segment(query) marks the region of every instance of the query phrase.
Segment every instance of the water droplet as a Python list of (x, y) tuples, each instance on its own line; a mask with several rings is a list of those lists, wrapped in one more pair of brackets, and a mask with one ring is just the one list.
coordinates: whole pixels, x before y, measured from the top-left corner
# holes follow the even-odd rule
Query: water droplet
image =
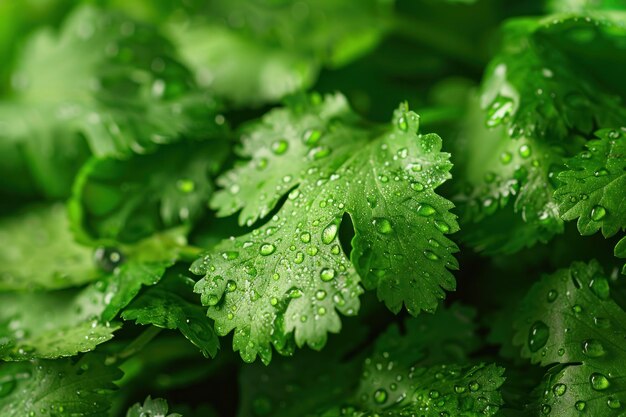
[(500, 160), (502, 164), (506, 165), (510, 163), (512, 159), (512, 155), (510, 152), (506, 151), (504, 152), (502, 152), (500, 156)]
[(559, 383), (557, 384), (555, 384), (553, 388), (553, 391), (555, 395), (560, 396), (564, 395), (567, 389), (567, 387), (565, 384)]
[(515, 105), (513, 101), (507, 97), (499, 96), (491, 105), (488, 110), (488, 119), (486, 123), (488, 127), (494, 127), (502, 122), (507, 119), (514, 110)]
[(229, 280), (226, 287), (228, 292), (233, 292), (237, 289), (237, 285), (235, 281), (231, 280)]
[(593, 339), (589, 339), (582, 342), (582, 351), (586, 356), (595, 358), (603, 356), (606, 352), (605, 353), (604, 346), (597, 340)]
[(334, 269), (330, 268), (323, 268), (320, 273), (320, 278), (323, 279), (321, 280), (326, 282), (330, 281), (334, 278), (336, 273)]
[(321, 290), (316, 291), (315, 296), (317, 300), (321, 300), (325, 299), (325, 298), (327, 294), (325, 290)]
[(399, 129), (406, 132), (408, 129), (408, 123), (404, 115), (403, 115), (399, 117), (397, 124)]
[(335, 223), (330, 223), (322, 232), (322, 234), (321, 239), (324, 244), (330, 244), (335, 238), (337, 234), (338, 229), (338, 225)]
[(468, 386), (469, 386), (470, 391), (475, 392), (479, 390), (480, 388), (480, 384), (476, 381), (471, 381)]
[(586, 407), (586, 402), (584, 401), (577, 401), (575, 404), (575, 408), (579, 411), (583, 411)]
[(429, 250), (425, 250), (423, 253), (426, 258), (430, 260), (435, 261), (439, 259), (439, 256), (433, 252)]
[(456, 385), (454, 387), (454, 391), (459, 394), (461, 394), (465, 392), (466, 390), (466, 388), (462, 386)]
[(315, 146), (319, 141), (322, 135), (321, 131), (313, 129), (314, 130), (308, 130), (304, 135), (304, 143), (309, 146)]
[(238, 258), (239, 254), (239, 252), (235, 251), (227, 251), (222, 253), (222, 257), (226, 260), (234, 260)]
[(283, 139), (276, 141), (272, 144), (271, 148), (273, 153), (277, 155), (281, 155), (285, 153), (288, 149), (289, 145), (287, 141)]
[(450, 230), (450, 226), (446, 223), (442, 221), (436, 220), (434, 222), (436, 228), (443, 233), (448, 233)]
[(311, 239), (311, 237), (310, 233), (306, 232), (303, 232), (300, 236), (300, 240), (304, 243), (309, 243)]
[(592, 291), (599, 299), (604, 300), (608, 300), (610, 296), (610, 289), (609, 284), (607, 279), (603, 277), (594, 277), (594, 279), (590, 282), (589, 286)]
[(519, 147), (519, 153), (522, 158), (527, 158), (531, 156), (532, 152), (530, 146), (525, 144)]
[(531, 352), (536, 352), (543, 347), (546, 343), (549, 337), (549, 329), (547, 325), (541, 321), (536, 321), (531, 327), (529, 331), (528, 340), (528, 345)]
[(607, 169), (605, 168), (600, 168), (594, 172), (594, 176), (597, 177), (605, 176), (609, 175), (609, 173)]
[(374, 396), (373, 397), (375, 402), (379, 404), (382, 404), (386, 402), (388, 397), (387, 391), (383, 389), (379, 389), (374, 392)]
[(572, 311), (576, 314), (578, 314), (582, 313), (583, 310), (581, 306), (577, 304), (573, 306), (572, 307)]
[(260, 250), (260, 254), (264, 256), (266, 256), (270, 255), (275, 252), (276, 248), (273, 244), (267, 243), (265, 243), (261, 245)]
[(607, 213), (606, 209), (603, 206), (597, 205), (595, 206), (594, 206), (591, 212), (591, 219), (595, 221), (599, 221), (605, 217)]
[(612, 409), (619, 409), (621, 408), (621, 404), (620, 400), (613, 398), (609, 398), (607, 401), (607, 406)]
[(193, 180), (187, 179), (180, 179), (182, 180), (178, 180), (176, 185), (178, 190), (182, 192), (187, 194), (193, 192), (195, 189), (195, 183)]
[(391, 233), (393, 229), (391, 223), (388, 219), (384, 218), (374, 218), (373, 220), (373, 224), (374, 224), (378, 232), (382, 234), (387, 234)]
[(212, 294), (210, 294), (206, 299), (206, 301), (207, 305), (212, 306), (216, 305), (219, 301), (219, 299), (216, 295)]
[(414, 191), (423, 191), (425, 187), (424, 186), (424, 185), (419, 182), (412, 182), (410, 186)]
[(417, 209), (417, 214), (424, 217), (429, 217), (435, 214), (436, 210), (431, 206), (427, 204), (420, 204)]
[(543, 404), (541, 408), (541, 410), (542, 414), (547, 415), (551, 413), (551, 406), (547, 404)]
[(558, 296), (558, 292), (557, 291), (553, 289), (548, 292), (547, 297), (548, 302), (554, 302)]
[(590, 383), (593, 389), (597, 391), (601, 391), (607, 389), (610, 385), (610, 383), (606, 376), (600, 373), (593, 373), (590, 377)]
[(106, 272), (112, 272), (124, 261), (124, 257), (120, 251), (114, 248), (110, 247), (98, 247), (94, 252), (94, 261), (97, 266), (101, 269)]

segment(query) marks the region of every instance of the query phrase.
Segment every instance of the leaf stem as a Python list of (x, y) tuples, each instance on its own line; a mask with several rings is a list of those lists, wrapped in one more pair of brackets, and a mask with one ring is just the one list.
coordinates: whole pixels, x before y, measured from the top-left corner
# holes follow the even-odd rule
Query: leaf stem
[(118, 353), (107, 358), (106, 361), (107, 365), (109, 365), (123, 361), (129, 358), (139, 352), (155, 338), (162, 330), (161, 328), (154, 326), (150, 326), (145, 330), (135, 339), (122, 350)]

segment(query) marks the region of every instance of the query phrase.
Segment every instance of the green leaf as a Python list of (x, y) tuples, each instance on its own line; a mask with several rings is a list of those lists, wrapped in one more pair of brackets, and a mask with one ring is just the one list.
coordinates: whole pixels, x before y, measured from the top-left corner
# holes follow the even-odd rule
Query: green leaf
[(99, 272), (103, 277), (82, 290), (69, 290), (45, 293), (41, 292), (16, 294), (12, 293), (0, 293), (0, 297), (3, 307), (0, 311), (0, 358), (7, 360), (22, 360), (34, 358), (55, 358), (69, 356), (92, 350), (98, 345), (111, 339), (114, 331), (120, 328), (118, 324), (110, 323), (139, 293), (142, 287), (157, 284), (168, 266), (173, 265), (177, 256), (165, 234), (151, 237), (132, 246), (122, 247), (121, 251), (108, 248), (97, 248), (96, 253), (96, 261), (104, 271)]
[(0, 219), (0, 239), (3, 243), (0, 247), (0, 291), (15, 290), (59, 289), (83, 284), (97, 279), (101, 274), (94, 266), (91, 248), (82, 247), (75, 242), (69, 227), (66, 210), (63, 204), (57, 203), (51, 205), (31, 206), (27, 209)]
[[(225, 216), (241, 210), (239, 222), (251, 225), (274, 209), (278, 210), (268, 223), (245, 235), (225, 241), (193, 265), (193, 273), (205, 275), (196, 286), (220, 336), (235, 328), (234, 346), (248, 362), (258, 355), (266, 362), (270, 360), (272, 343), (279, 352), (288, 353), (292, 336), (299, 347), (306, 344), (318, 350), (324, 345), (328, 332), (338, 332), (341, 326), (337, 312), (353, 316), (359, 308), (360, 280), (367, 289), (376, 289), (378, 296), (392, 311), (397, 312), (405, 305), (411, 314), (418, 314), (421, 310), (434, 311), (445, 290), (454, 290), (455, 282), (449, 270), (458, 267), (453, 254), (457, 247), (444, 235), (457, 231), (456, 217), (449, 212), (452, 204), (433, 191), (450, 176), (448, 154), (440, 152), (441, 140), (436, 134), (418, 135), (418, 116), (402, 106), (396, 110), (391, 127), (366, 126), (350, 111), (343, 96), (337, 95), (295, 104), (290, 108), (274, 110), (244, 132), (240, 156), (249, 160), (222, 176), (217, 182), (225, 189), (216, 193), (213, 203), (220, 215)], [(350, 260), (343, 252), (337, 235), (345, 214), (350, 216), (355, 232)], [(284, 205), (276, 206), (287, 195)]]
[(58, 34), (47, 29), (36, 33), (26, 45), (13, 77), (16, 90), (10, 101), (0, 104), (0, 120), (2, 141), (9, 150), (5, 157), (18, 157), (9, 164), (19, 171), (12, 170), (11, 179), (26, 171), (31, 178), (24, 186), (33, 185), (36, 190), (24, 190), (52, 197), (63, 197), (68, 194), (70, 182), (77, 169), (90, 153), (100, 156), (127, 156), (134, 153), (145, 153), (156, 149), (160, 144), (178, 141), (182, 136), (194, 138), (208, 137), (223, 130), (214, 119), (218, 104), (194, 89), (193, 77), (176, 59), (172, 46), (152, 28), (140, 25), (126, 18), (88, 6), (78, 7), (67, 19)]
[(160, 283), (150, 288), (132, 302), (122, 313), (122, 319), (127, 320), (135, 320), (136, 323), (144, 325), (151, 324), (158, 327), (170, 329), (178, 329), (188, 339), (201, 350), (206, 357), (215, 357), (219, 347), (219, 341), (211, 323), (206, 318), (206, 311), (200, 304), (193, 292), (195, 281), (176, 270), (170, 269), (163, 278)]
[[(275, 101), (288, 94), (306, 89), (314, 83), (321, 66), (337, 67), (346, 64), (374, 48), (388, 29), (393, 1), (377, 0), (364, 0), (357, 3), (347, 0), (315, 0), (274, 2), (270, 5), (242, 0), (218, 0), (207, 3), (201, 2), (201, 7), (193, 7), (187, 12), (191, 19), (172, 23), (169, 32), (189, 67), (194, 69), (198, 83), (240, 105), (253, 104)], [(236, 22), (226, 25), (225, 21), (233, 22), (233, 15)]]
[(626, 10), (626, 2), (623, 0), (548, 0), (547, 5), (547, 9), (552, 12), (579, 12), (597, 10)]
[(451, 145), (454, 165), (453, 175), (458, 179), (454, 185), (454, 202), (460, 207), (462, 228), (461, 238), (477, 249), (492, 253), (512, 253), (538, 242), (546, 242), (556, 234), (563, 232), (563, 223), (552, 195), (556, 181), (555, 176), (562, 168), (565, 151), (562, 146), (551, 144), (534, 137), (522, 137), (512, 141), (502, 126), (490, 128), (485, 125), (476, 97), (471, 96), (467, 104), (466, 116), (460, 126), (460, 132)]
[(586, 145), (587, 149), (571, 159), (567, 163), (568, 170), (561, 173), (557, 178), (564, 183), (555, 191), (555, 198), (559, 204), (559, 209), (564, 220), (571, 220), (578, 219), (577, 225), (581, 235), (590, 235), (601, 229), (604, 236), (609, 237), (626, 228), (626, 137), (623, 131), (605, 129), (597, 133), (598, 139), (591, 140)]
[(567, 138), (570, 132), (575, 131), (589, 134), (597, 127), (608, 127), (620, 125), (626, 116), (626, 110), (623, 105), (624, 90), (621, 73), (617, 70), (623, 62), (625, 48), (626, 30), (623, 25), (626, 15), (619, 12), (582, 15), (553, 15), (542, 18), (521, 18), (509, 21), (504, 27), (504, 41), (500, 52), (492, 61), (487, 70), (481, 99), (483, 108), (487, 110), (487, 125), (492, 126), (505, 125), (511, 137), (529, 137), (546, 138), (552, 141)]
[(82, 290), (69, 290), (45, 293), (0, 294), (0, 302), (3, 306), (0, 310), (0, 359), (5, 360), (25, 360), (35, 358), (51, 359), (76, 355), (78, 353), (91, 351), (98, 345), (111, 339), (114, 332), (120, 328), (119, 324), (100, 319), (106, 306), (106, 295), (94, 285)]
[(534, 285), (525, 298), (521, 311), (515, 323), (516, 331), (513, 342), (522, 347), (522, 355), (541, 365), (561, 364), (565, 366), (552, 368), (546, 377), (545, 390), (537, 407), (550, 412), (555, 416), (572, 416), (579, 410), (591, 415), (620, 416), (619, 404), (626, 403), (625, 367), (626, 355), (623, 348), (624, 334), (626, 330), (626, 313), (611, 298), (608, 280), (599, 264), (594, 261), (588, 264), (575, 263), (568, 269), (563, 269), (544, 277)]
[(20, 417), (40, 415), (66, 415), (86, 417), (109, 417), (112, 395), (117, 386), (113, 383), (123, 375), (117, 368), (105, 365), (103, 357), (92, 354), (84, 356), (77, 360), (68, 359), (52, 361), (45, 360), (26, 362), (0, 363), (0, 414), (4, 417)]
[[(279, 358), (267, 367), (257, 364), (245, 367), (242, 376), (242, 407), (239, 411), (239, 416), (354, 416), (408, 416), (412, 415), (435, 416), (494, 415), (502, 403), (498, 389), (503, 382), (502, 369), (492, 365), (468, 365), (468, 354), (478, 346), (472, 322), (473, 310), (457, 306), (448, 310), (441, 309), (433, 315), (422, 315), (405, 321), (406, 331), (403, 335), (395, 324), (378, 337), (372, 352), (366, 355), (350, 345), (358, 346), (359, 340), (351, 341), (349, 336), (340, 335), (336, 345), (324, 350), (324, 360), (318, 357), (322, 354), (309, 351), (298, 351), (292, 359)], [(274, 381), (276, 385), (268, 386), (262, 381)], [(455, 365), (457, 361), (467, 365)]]
[(168, 410), (169, 408), (167, 402), (163, 399), (157, 398), (153, 400), (149, 395), (142, 405), (138, 403), (132, 406), (127, 412), (126, 417), (152, 417), (150, 416), (159, 417), (183, 417), (178, 413), (168, 414)]
[(71, 208), (76, 222), (82, 226), (90, 236), (126, 242), (132, 242), (163, 229), (195, 221), (202, 215), (213, 192), (213, 184), (209, 177), (217, 172), (226, 156), (228, 149), (225, 142), (208, 141), (204, 142), (181, 143), (162, 146), (154, 154), (138, 155), (126, 160), (104, 159), (93, 159), (82, 168), (74, 187)]

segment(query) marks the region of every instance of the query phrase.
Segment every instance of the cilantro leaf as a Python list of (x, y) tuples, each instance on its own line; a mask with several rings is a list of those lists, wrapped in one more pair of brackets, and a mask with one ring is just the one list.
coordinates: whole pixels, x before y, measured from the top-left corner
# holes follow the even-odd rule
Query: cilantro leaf
[(596, 10), (626, 10), (626, 3), (622, 0), (548, 0), (547, 5), (547, 9), (552, 12), (578, 12)]
[(59, 203), (50, 205), (32, 206), (27, 209), (0, 219), (0, 241), (4, 243), (0, 247), (0, 291), (15, 290), (58, 289), (79, 285), (95, 280), (101, 275), (93, 265), (92, 249), (83, 247), (75, 242), (70, 229), (65, 206)]
[[(618, 12), (580, 16), (576, 15), (554, 15), (541, 18), (521, 18), (509, 21), (504, 27), (504, 41), (501, 52), (490, 63), (483, 82), (482, 107), (487, 109), (487, 122), (489, 126), (505, 125), (510, 136), (515, 138), (526, 136), (555, 140), (564, 139), (573, 131), (589, 134), (598, 126), (607, 127), (620, 125), (626, 115), (622, 100), (621, 76), (612, 69), (616, 64), (615, 57), (623, 55), (626, 32), (623, 26), (624, 15)], [(589, 50), (595, 51), (593, 58), (584, 56)], [(586, 59), (594, 64), (586, 65)]]
[(150, 235), (159, 230), (196, 220), (203, 212), (213, 191), (213, 185), (209, 178), (210, 174), (215, 174), (226, 156), (227, 151), (226, 142), (206, 141), (190, 143), (186, 142), (162, 146), (154, 153), (147, 155), (137, 155), (125, 160), (107, 159), (93, 159), (82, 168), (76, 181), (70, 206), (76, 224), (80, 225), (91, 237), (130, 242)]
[(594, 415), (619, 416), (619, 404), (625, 402), (624, 369), (626, 358), (623, 347), (623, 334), (626, 329), (626, 313), (611, 298), (608, 280), (599, 264), (594, 261), (588, 264), (575, 263), (568, 269), (563, 269), (544, 277), (534, 285), (525, 298), (518, 318), (515, 323), (516, 331), (513, 342), (522, 347), (522, 356), (544, 366), (556, 363), (564, 366), (552, 368), (546, 377), (545, 390), (538, 406), (542, 410), (552, 411), (551, 415), (560, 416), (572, 415), (577, 410)]
[(556, 182), (555, 175), (562, 169), (564, 148), (533, 137), (524, 136), (512, 141), (501, 126), (490, 128), (485, 125), (476, 98), (472, 96), (468, 101), (466, 115), (461, 125), (458, 137), (451, 145), (454, 165), (453, 175), (459, 180), (455, 183), (453, 201), (458, 204), (461, 214), (462, 229), (461, 238), (477, 249), (492, 253), (512, 253), (538, 242), (546, 242), (556, 234), (563, 232), (563, 223), (552, 195)]
[(105, 365), (103, 357), (93, 354), (83, 356), (77, 360), (68, 359), (52, 361), (46, 360), (26, 362), (0, 363), (0, 414), (4, 417), (20, 417), (43, 414), (50, 415), (67, 415), (87, 417), (108, 417), (113, 392), (116, 388), (114, 382), (123, 375), (116, 367)]
[(194, 298), (193, 289), (195, 281), (176, 270), (170, 269), (163, 278), (160, 283), (150, 288), (134, 300), (129, 306), (125, 308), (121, 315), (124, 320), (135, 320), (136, 323), (144, 325), (149, 324), (164, 328), (180, 330), (182, 334), (201, 350), (205, 356), (215, 357), (219, 346), (219, 341), (211, 324), (206, 319), (205, 309)]
[[(502, 403), (498, 389), (503, 382), (502, 369), (492, 365), (455, 365), (455, 361), (467, 362), (467, 355), (478, 346), (471, 319), (474, 315), (472, 310), (456, 305), (449, 310), (441, 309), (432, 316), (424, 315), (405, 321), (406, 333), (402, 335), (395, 324), (378, 337), (372, 352), (367, 355), (356, 353), (346, 359), (344, 349), (351, 344), (349, 340), (340, 340), (341, 349), (332, 349), (323, 362), (315, 359), (320, 353), (300, 351), (291, 359), (279, 358), (269, 366), (253, 365), (243, 369), (242, 407), (238, 415), (307, 416), (403, 416), (418, 413), (425, 416), (458, 415), (494, 415)], [(261, 382), (268, 380), (278, 382), (271, 388)], [(319, 363), (317, 367), (310, 367), (311, 362)]]
[[(221, 335), (235, 329), (234, 346), (248, 362), (259, 354), (265, 363), (271, 359), (270, 343), (280, 352), (289, 353), (291, 336), (299, 347), (306, 344), (319, 350), (324, 345), (327, 333), (340, 331), (338, 311), (345, 315), (354, 315), (358, 309), (361, 277), (366, 288), (375, 290), (391, 311), (397, 312), (405, 305), (411, 314), (418, 314), (421, 310), (434, 311), (445, 290), (454, 290), (455, 282), (449, 270), (458, 267), (453, 254), (457, 247), (444, 235), (457, 230), (455, 216), (450, 213), (451, 203), (433, 191), (450, 176), (448, 154), (440, 152), (441, 140), (436, 134), (418, 135), (418, 116), (402, 106), (395, 112), (391, 128), (367, 127), (350, 111), (343, 96), (338, 95), (296, 104), (291, 108), (274, 110), (244, 133), (241, 157), (251, 160), (223, 175), (217, 182), (225, 189), (217, 192), (213, 203), (222, 217), (240, 211), (239, 222), (251, 225), (274, 209), (283, 196), (289, 196), (268, 223), (245, 235), (225, 241), (193, 265), (193, 273), (205, 275), (195, 287)], [(350, 215), (355, 231), (350, 259), (344, 255), (337, 236), (344, 214)]]
[(191, 18), (171, 24), (169, 32), (188, 66), (194, 69), (198, 83), (237, 104), (256, 104), (275, 101), (288, 94), (306, 89), (313, 84), (322, 65), (336, 67), (346, 64), (373, 48), (383, 36), (389, 26), (393, 1), (375, 0), (365, 0), (357, 3), (347, 0), (306, 0), (299, 2), (274, 2), (271, 6), (244, 0), (218, 0), (207, 3), (201, 3), (202, 7), (191, 7), (188, 13)]
[(34, 358), (58, 358), (92, 350), (98, 345), (111, 339), (119, 324), (109, 322), (137, 296), (142, 287), (157, 284), (168, 266), (172, 265), (177, 258), (175, 242), (170, 241), (177, 235), (172, 232), (153, 236), (131, 246), (122, 246), (122, 251), (99, 247), (96, 251), (96, 260), (104, 270), (99, 272), (100, 279), (82, 290), (71, 290), (43, 293), (0, 293), (3, 307), (0, 311), (0, 358), (7, 360), (22, 360)]
[(46, 293), (0, 294), (0, 302), (2, 306), (0, 313), (0, 359), (5, 360), (23, 360), (35, 358), (44, 358), (49, 359), (72, 356), (78, 353), (91, 351), (98, 345), (111, 339), (114, 332), (120, 328), (119, 324), (100, 320), (106, 305), (106, 296), (94, 285), (82, 290), (69, 290)]
[(159, 417), (183, 417), (178, 413), (168, 414), (168, 410), (169, 408), (167, 402), (161, 398), (152, 399), (149, 395), (144, 402), (143, 405), (138, 403), (132, 406), (127, 412), (126, 417), (152, 417), (150, 416)]
[(568, 170), (561, 173), (558, 178), (563, 184), (555, 191), (555, 197), (559, 204), (559, 209), (564, 220), (573, 220), (578, 218), (577, 226), (582, 235), (590, 235), (601, 229), (604, 236), (609, 237), (626, 228), (626, 137), (623, 131), (605, 129), (596, 133), (598, 139), (591, 140), (586, 145), (587, 149), (567, 162)]
[(17, 172), (28, 172), (36, 192), (51, 197), (67, 196), (72, 176), (89, 154), (120, 157), (154, 150), (161, 144), (177, 141), (182, 137), (203, 137), (221, 129), (210, 115), (215, 115), (217, 103), (194, 89), (193, 76), (177, 61), (172, 47), (152, 28), (140, 25), (123, 17), (88, 6), (78, 8), (69, 16), (58, 34), (45, 30), (35, 33), (26, 46), (14, 74), (16, 89), (10, 100), (0, 105), (0, 123), (4, 147), (12, 150), (5, 155), (18, 158), (8, 164), (20, 170), (12, 172), (11, 178), (18, 178)]

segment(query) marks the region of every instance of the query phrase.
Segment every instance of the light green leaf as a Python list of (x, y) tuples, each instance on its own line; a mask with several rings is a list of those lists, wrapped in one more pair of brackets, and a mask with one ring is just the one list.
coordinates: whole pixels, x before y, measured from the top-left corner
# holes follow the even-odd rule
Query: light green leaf
[[(448, 269), (458, 266), (452, 254), (457, 248), (445, 235), (457, 230), (455, 216), (448, 212), (453, 205), (433, 191), (449, 177), (450, 165), (447, 154), (441, 152), (441, 139), (435, 134), (417, 135), (418, 116), (402, 106), (395, 112), (391, 127), (366, 126), (348, 107), (343, 96), (335, 95), (321, 100), (314, 95), (311, 102), (298, 102), (290, 108), (274, 110), (244, 132), (241, 156), (249, 160), (217, 180), (224, 189), (216, 194), (214, 204), (220, 215), (228, 215), (240, 210), (240, 222), (250, 225), (276, 208), (277, 212), (266, 224), (245, 235), (224, 242), (193, 265), (193, 273), (206, 275), (196, 286), (220, 335), (235, 329), (234, 346), (248, 362), (259, 354), (264, 361), (270, 361), (272, 344), (280, 351), (288, 353), (292, 336), (299, 347), (306, 344), (318, 350), (324, 345), (327, 332), (338, 332), (341, 326), (337, 312), (352, 316), (358, 311), (361, 277), (366, 288), (377, 290), (378, 297), (393, 311), (398, 312), (404, 304), (412, 315), (424, 310), (434, 311), (445, 290), (454, 290), (455, 282)], [(343, 252), (337, 235), (345, 215), (350, 216), (355, 232), (350, 260)], [(281, 207), (275, 207), (285, 195), (287, 199)]]
[(0, 219), (0, 291), (13, 290), (59, 289), (83, 284), (97, 279), (102, 274), (94, 267), (92, 249), (81, 246), (75, 242), (70, 229), (65, 206), (59, 203), (50, 205), (32, 206), (27, 209)]
[(349, 0), (312, 0), (275, 2), (270, 5), (260, 1), (234, 0), (216, 0), (188, 10), (189, 19), (170, 24), (169, 32), (189, 67), (194, 69), (199, 85), (210, 88), (218, 94), (240, 105), (253, 104), (276, 101), (287, 94), (307, 89), (313, 84), (322, 66), (336, 67), (347, 64), (375, 47), (390, 26), (393, 1), (385, 0), (363, 0), (356, 3)]
[(588, 264), (575, 263), (568, 269), (563, 269), (543, 278), (533, 286), (525, 298), (519, 316), (515, 323), (516, 331), (514, 342), (522, 348), (522, 355), (541, 365), (561, 364), (565, 366), (552, 368), (546, 377), (542, 398), (536, 406), (544, 412), (549, 410), (553, 416), (570, 416), (582, 411), (590, 415), (617, 416), (621, 414), (620, 405), (626, 403), (626, 389), (625, 376), (626, 353), (623, 342), (626, 329), (626, 313), (612, 300), (608, 280), (599, 264), (594, 261)]
[(84, 166), (77, 179), (70, 204), (75, 223), (85, 229), (85, 233), (95, 238), (111, 239), (124, 242), (132, 242), (150, 235), (159, 230), (195, 221), (203, 214), (214, 189), (210, 176), (215, 174), (226, 156), (228, 150), (226, 141), (205, 141), (161, 146), (154, 154), (138, 155), (126, 160), (104, 159), (93, 159)]
[(193, 292), (195, 281), (172, 268), (166, 274), (160, 283), (150, 288), (134, 300), (129, 306), (125, 308), (121, 315), (124, 320), (134, 320), (139, 324), (146, 325), (150, 324), (158, 327), (170, 329), (177, 329), (188, 339), (201, 350), (205, 356), (215, 357), (219, 347), (219, 341), (211, 323), (206, 318), (206, 311), (200, 304)]
[(541, 18), (521, 18), (509, 21), (504, 27), (504, 40), (501, 52), (490, 62), (483, 85), (482, 105), (487, 111), (487, 125), (492, 126), (505, 125), (511, 137), (533, 137), (552, 140), (565, 140), (571, 132), (591, 133), (597, 127), (608, 127), (620, 125), (626, 116), (626, 112), (620, 95), (625, 93), (619, 68), (626, 61), (623, 57), (626, 50), (626, 29), (623, 24), (626, 19), (626, 15), (619, 12), (580, 15), (566, 14), (548, 16)]
[[(13, 77), (16, 90), (10, 101), (0, 104), (0, 135), (5, 148), (9, 150), (5, 157), (12, 157), (10, 174), (12, 179), (25, 172), (32, 178), (22, 187), (8, 187), (15, 192), (37, 193), (52, 197), (63, 197), (68, 194), (70, 181), (78, 168), (90, 153), (100, 156), (127, 156), (134, 153), (145, 153), (156, 149), (160, 144), (178, 141), (182, 137), (198, 138), (210, 136), (223, 130), (215, 121), (217, 103), (195, 89), (193, 77), (176, 59), (172, 46), (152, 28), (138, 24), (126, 18), (88, 6), (78, 7), (67, 19), (58, 34), (48, 29), (35, 33), (25, 47)], [(24, 190), (30, 184), (36, 190)]]
[(169, 408), (167, 402), (163, 399), (157, 398), (153, 400), (149, 395), (144, 402), (143, 405), (138, 403), (132, 406), (127, 412), (126, 417), (183, 417), (178, 413), (168, 414), (168, 410)]
[(586, 145), (587, 149), (571, 159), (567, 163), (568, 170), (561, 173), (558, 178), (563, 184), (555, 191), (555, 198), (559, 204), (559, 209), (564, 220), (573, 220), (578, 218), (577, 226), (582, 235), (590, 235), (601, 229), (604, 236), (609, 237), (626, 228), (626, 132), (619, 130), (612, 130), (607, 129), (597, 132), (598, 139), (591, 140)]
[(552, 195), (556, 184), (556, 174), (562, 169), (564, 148), (533, 137), (521, 137), (513, 141), (501, 126), (488, 128), (482, 119), (482, 113), (474, 96), (469, 98), (467, 105), (467, 113), (460, 127), (460, 132), (451, 147), (454, 165), (453, 174), (456, 178), (453, 201), (459, 206), (461, 214), (462, 232), (460, 237), (476, 249), (490, 253), (512, 253), (538, 242), (546, 242), (556, 234), (563, 232), (563, 223)]
[[(258, 416), (271, 415), (275, 417), (302, 416), (409, 416), (414, 415), (440, 417), (446, 413), (450, 416), (494, 415), (503, 401), (498, 391), (503, 382), (502, 369), (492, 365), (469, 365), (468, 356), (478, 345), (472, 318), (476, 314), (471, 310), (457, 305), (448, 310), (442, 308), (433, 315), (423, 315), (405, 321), (406, 332), (401, 333), (397, 325), (393, 325), (378, 337), (371, 354), (358, 350), (360, 339), (342, 333), (336, 343), (321, 353), (298, 351), (293, 358), (279, 358), (267, 367), (257, 364), (245, 367), (241, 378), (242, 396), (239, 416)], [(275, 381), (275, 385), (269, 386), (262, 381)], [(319, 365), (311, 368), (311, 362)], [(456, 362), (467, 364), (460, 367)]]
[(0, 363), (0, 414), (4, 417), (22, 417), (40, 415), (62, 415), (88, 417), (108, 417), (113, 391), (117, 388), (113, 382), (119, 379), (123, 374), (115, 367), (105, 365), (103, 357), (92, 354), (84, 356), (77, 360), (67, 359), (53, 361), (45, 360), (26, 362)]

